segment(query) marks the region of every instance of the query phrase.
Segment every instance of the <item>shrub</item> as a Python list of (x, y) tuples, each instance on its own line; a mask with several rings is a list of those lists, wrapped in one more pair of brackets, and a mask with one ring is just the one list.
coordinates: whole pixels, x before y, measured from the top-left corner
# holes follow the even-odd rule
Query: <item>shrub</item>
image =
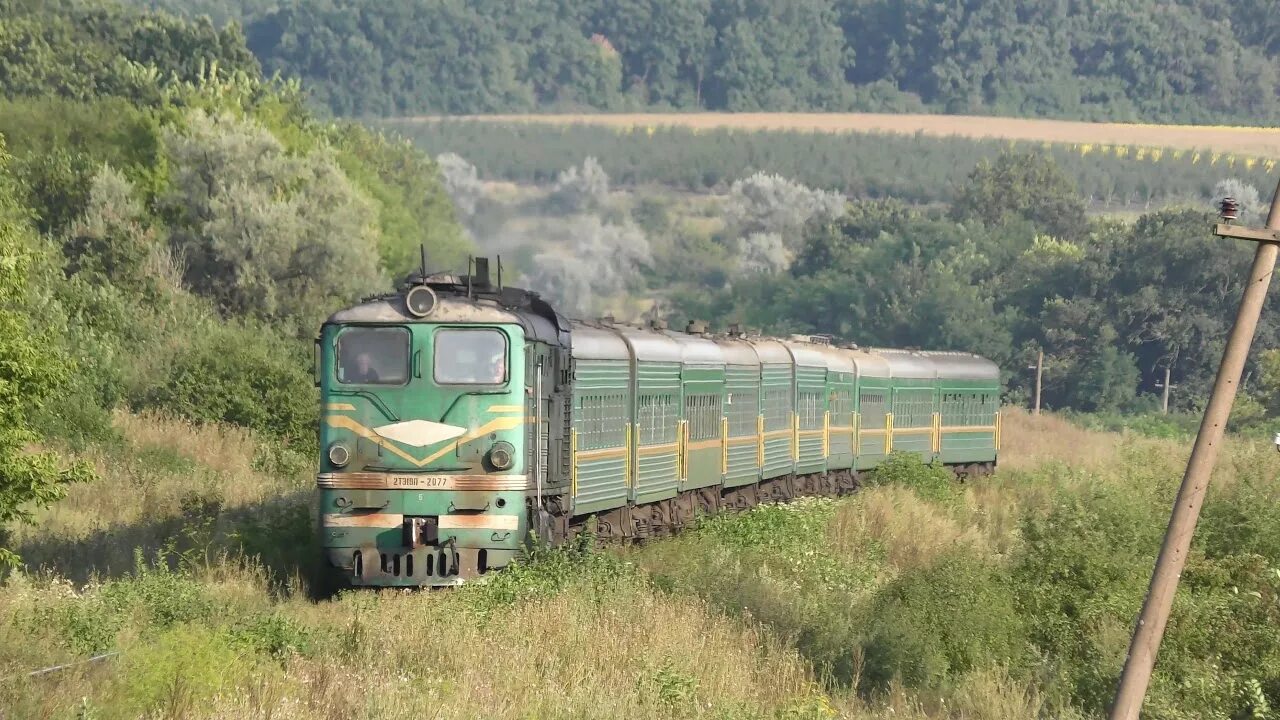
[(1088, 712), (1102, 712), (1114, 689), (1114, 680), (1122, 664), (1130, 626), (1139, 609), (1163, 525), (1157, 508), (1123, 488), (1110, 488), (1096, 482), (1073, 491), (1061, 491), (1054, 499), (1052, 509), (1042, 516), (1032, 514), (1024, 519), (1021, 528), (1024, 544), (1011, 565), (1019, 612), (1031, 622), (1029, 635), (1041, 653), (1054, 660), (1056, 676), (1048, 681), (1052, 692), (1066, 695)]
[(252, 325), (209, 325), (198, 331), (190, 345), (174, 350), (166, 373), (154, 386), (137, 389), (131, 403), (136, 409), (159, 409), (202, 422), (229, 422), (309, 448), (313, 445), (318, 412), (312, 378), (305, 368), (307, 354), (302, 343), (281, 338), (270, 330)]
[(589, 212), (599, 210), (608, 201), (609, 187), (609, 177), (595, 157), (588, 156), (582, 163), (581, 167), (571, 166), (560, 173), (547, 200), (549, 207), (556, 211), (567, 214)]
[(224, 633), (199, 626), (181, 626), (163, 633), (155, 642), (134, 648), (124, 656), (122, 669), (117, 675), (123, 707), (132, 716), (189, 717), (219, 694), (251, 671), (254, 663), (247, 663)]
[(940, 688), (970, 671), (996, 664), (1012, 668), (1026, 667), (1029, 647), (1024, 620), (1018, 614), (1010, 578), (999, 568), (960, 553), (953, 553), (932, 566), (910, 570), (878, 592), (866, 619), (867, 635), (862, 642), (865, 661), (862, 678), (864, 689), (885, 689), (897, 677), (913, 688)]
[(870, 474), (871, 484), (893, 484), (911, 488), (923, 498), (944, 503), (954, 500), (956, 496), (956, 479), (953, 473), (939, 462), (925, 464), (918, 454), (910, 452), (894, 452)]
[(234, 625), (230, 633), (233, 642), (249, 647), (255, 652), (283, 660), (293, 655), (306, 655), (313, 651), (315, 644), (311, 631), (299, 622), (277, 612), (254, 616)]
[(162, 199), (162, 206), (175, 220), (170, 242), (187, 261), (186, 283), (197, 292), (213, 299), (226, 313), (237, 316), (293, 320), (308, 328), (321, 319), (324, 309), (384, 285), (375, 244), (377, 215), (369, 200), (352, 185), (330, 153), (317, 151), (301, 158), (287, 153), (279, 140), (260, 124), (196, 111), (187, 118), (187, 130), (170, 129), (165, 135), (165, 146), (174, 169), (172, 188)]

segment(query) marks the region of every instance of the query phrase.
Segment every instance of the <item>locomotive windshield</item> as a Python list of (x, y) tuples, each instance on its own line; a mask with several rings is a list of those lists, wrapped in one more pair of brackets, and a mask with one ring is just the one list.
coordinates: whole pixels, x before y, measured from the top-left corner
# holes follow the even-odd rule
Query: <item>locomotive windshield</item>
[(434, 378), (438, 384), (501, 384), (507, 381), (507, 337), (497, 330), (485, 329), (446, 329), (436, 332), (434, 340)]
[(339, 335), (337, 345), (337, 380), (344, 384), (365, 384), (402, 385), (408, 380), (410, 336), (405, 328), (388, 328), (356, 327), (346, 329)]

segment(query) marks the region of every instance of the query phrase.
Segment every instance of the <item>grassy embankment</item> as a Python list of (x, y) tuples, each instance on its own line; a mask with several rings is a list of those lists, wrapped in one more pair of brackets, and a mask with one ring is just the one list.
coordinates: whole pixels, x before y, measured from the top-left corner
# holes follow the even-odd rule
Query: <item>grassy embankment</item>
[[(280, 463), (242, 431), (193, 427), (158, 418), (119, 415), (120, 447), (88, 454), (103, 476), (40, 517), (37, 528), (16, 529), (15, 548), (55, 573), (12, 577), (0, 589), (0, 701), (8, 717), (570, 717), (1007, 718), (1096, 716), (1118, 669), (1187, 447), (1175, 441), (1082, 430), (1059, 419), (1010, 414), (1004, 461), (997, 476), (961, 486), (917, 464), (898, 463), (859, 495), (838, 501), (812, 500), (711, 521), (695, 532), (639, 548), (583, 554), (557, 553), (458, 592), (356, 592), (316, 603), (302, 589), (310, 560), (307, 470)], [(1268, 717), (1280, 691), (1276, 557), (1280, 544), (1276, 452), (1261, 442), (1233, 439), (1221, 463), (1153, 687), (1150, 717)], [(28, 680), (20, 672), (113, 650), (120, 656)], [(173, 569), (155, 569), (155, 548), (163, 548)], [(239, 560), (240, 549), (266, 553), (257, 564)], [(93, 567), (100, 575), (85, 588), (60, 577), (87, 578)], [(135, 560), (134, 546), (152, 548)]]

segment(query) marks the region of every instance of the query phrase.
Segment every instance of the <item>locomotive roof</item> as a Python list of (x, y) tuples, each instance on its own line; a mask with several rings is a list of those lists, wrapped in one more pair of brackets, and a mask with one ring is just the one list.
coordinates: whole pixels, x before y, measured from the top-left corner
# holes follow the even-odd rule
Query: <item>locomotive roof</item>
[(435, 308), (427, 318), (418, 318), (408, 312), (403, 295), (396, 294), (378, 297), (336, 312), (327, 319), (326, 323), (340, 324), (359, 323), (412, 323), (421, 322), (442, 323), (459, 322), (516, 323), (520, 321), (517, 313), (493, 303), (487, 303), (446, 295), (441, 295)]
[[(367, 298), (360, 303), (333, 313), (324, 324), (441, 323), (508, 323), (521, 325), (527, 338), (565, 347), (569, 344), (569, 322), (536, 293), (513, 287), (497, 288), (485, 282), (469, 283), (453, 275), (439, 274), (427, 276), (410, 276), (398, 292)], [(408, 312), (406, 301), (408, 290), (424, 284), (436, 294), (435, 306), (426, 317), (417, 317)]]

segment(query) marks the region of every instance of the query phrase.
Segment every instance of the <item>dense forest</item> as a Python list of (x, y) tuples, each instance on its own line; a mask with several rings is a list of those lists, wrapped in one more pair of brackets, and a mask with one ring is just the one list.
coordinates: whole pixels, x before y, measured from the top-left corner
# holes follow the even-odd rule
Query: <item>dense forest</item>
[(83, 479), (87, 468), (66, 466), (52, 454), (27, 452), (31, 448), (113, 441), (112, 409), (156, 410), (197, 420), (236, 423), (279, 440), (280, 457), (307, 458), (313, 443), (316, 411), (309, 369), (310, 339), (326, 313), (362, 294), (383, 288), (412, 265), (421, 241), (443, 262), (458, 262), (468, 248), (432, 160), (404, 143), (392, 142), (355, 124), (319, 122), (311, 116), (294, 85), (266, 83), (236, 29), (72, 1), (1, 0), (0, 10), (0, 296), (0, 522), (11, 520), (27, 500), (46, 501), (57, 496), (57, 483)]
[(250, 47), (267, 72), (302, 78), (312, 97), (338, 115), (373, 116), (579, 108), (609, 110), (651, 108), (746, 111), (815, 110), (925, 111), (1163, 122), (1269, 124), (1280, 118), (1280, 26), (1269, 0), (1135, 0), (1119, 3), (1090, 0), (743, 0), (529, 0), (525, 2), (436, 0), (133, 0), (154, 7), (242, 23)]

